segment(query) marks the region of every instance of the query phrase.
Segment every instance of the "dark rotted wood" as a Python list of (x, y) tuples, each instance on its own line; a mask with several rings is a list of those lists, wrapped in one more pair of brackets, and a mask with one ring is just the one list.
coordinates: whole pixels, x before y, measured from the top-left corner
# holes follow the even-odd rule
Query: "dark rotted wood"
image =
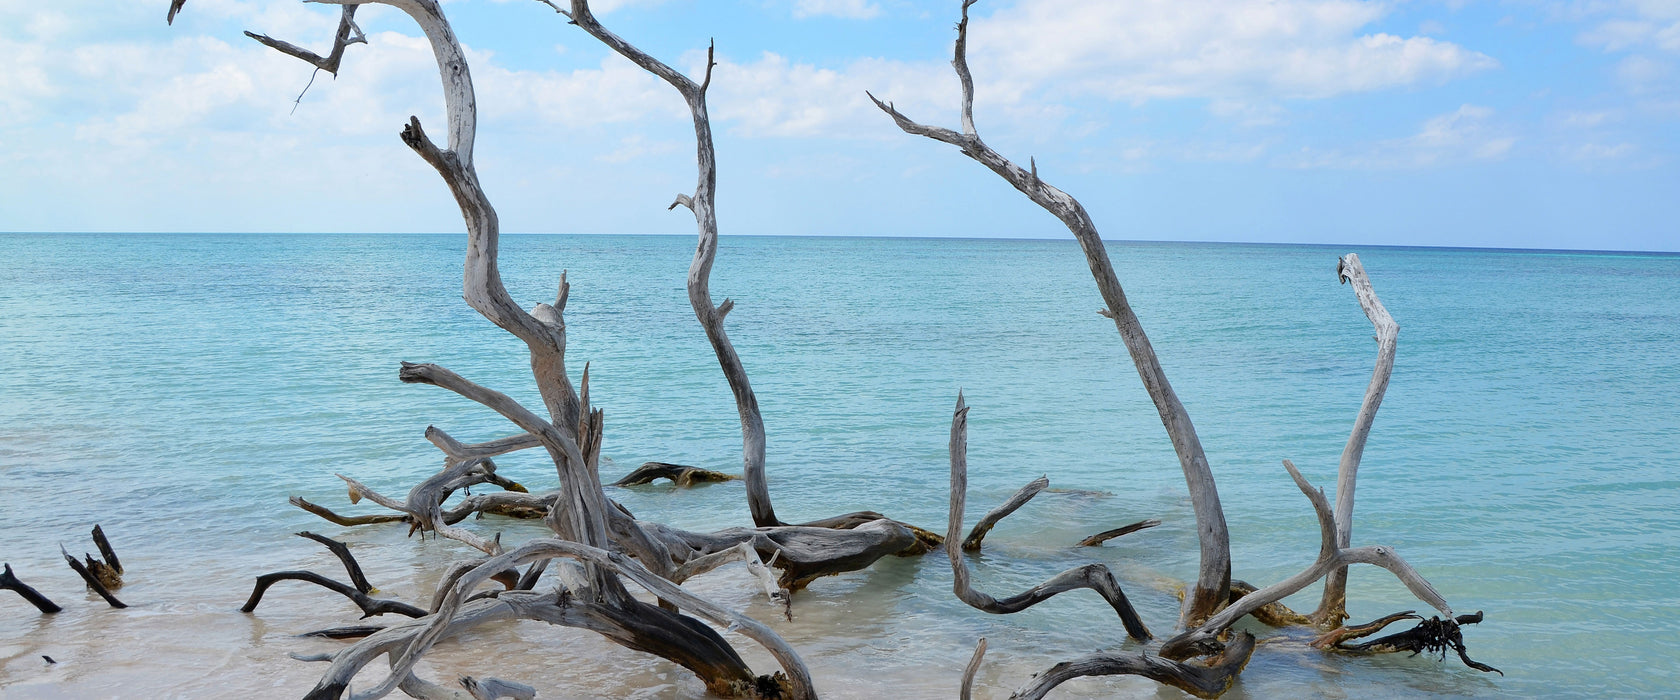
[(1148, 519), (1103, 532), (1087, 537), (1079, 542), (1078, 546), (1096, 547), (1101, 545), (1106, 541), (1148, 528), (1159, 526), (1163, 522), (1157, 519)]
[(659, 462), (646, 462), (611, 485), (620, 487), (649, 484), (659, 479), (668, 479), (681, 488), (697, 484), (717, 483), (741, 479), (740, 477), (711, 470), (690, 466)]
[[(1334, 648), (1344, 651), (1374, 653), (1392, 653), (1409, 652), (1415, 655), (1422, 653), (1437, 655), (1444, 660), (1446, 651), (1453, 650), (1466, 666), (1484, 672), (1504, 673), (1496, 668), (1473, 660), (1469, 657), (1462, 636), (1461, 625), (1476, 624), (1483, 620), (1482, 611), (1473, 614), (1457, 616), (1451, 619), (1443, 619), (1437, 616), (1422, 620), (1412, 629), (1359, 644), (1348, 645), (1338, 644)], [(1372, 628), (1371, 633), (1381, 629), (1391, 618), (1400, 619), (1417, 616), (1402, 614), (1398, 616), (1390, 616), (1362, 628)]]
[(8, 562), (0, 574), (0, 589), (11, 590), (17, 593), (27, 602), (34, 606), (42, 613), (49, 614), (60, 612), (62, 608), (40, 593), (17, 578)]
[(916, 538), (915, 544), (894, 553), (899, 556), (912, 556), (924, 554), (940, 547), (945, 539), (942, 535), (909, 523), (895, 520), (875, 511), (860, 511), (812, 521), (798, 526), (844, 530), (854, 529), (861, 525), (878, 520), (887, 520), (910, 531)]
[(393, 613), (416, 618), (426, 616), (428, 612), (415, 606), (398, 601), (383, 599), (376, 599), (353, 587), (310, 571), (281, 571), (258, 576), (252, 594), (240, 611), (246, 613), (254, 612), (269, 587), (282, 580), (297, 580), (316, 584), (345, 596), (363, 610), (365, 617)]
[(599, 631), (609, 639), (628, 648), (652, 654), (676, 663), (693, 672), (705, 682), (708, 690), (723, 697), (740, 697), (739, 689), (753, 686), (758, 679), (737, 652), (710, 627), (691, 617), (632, 599), (621, 606), (589, 605), (584, 614), (598, 618), (604, 623)]
[(366, 625), (362, 626), (351, 626), (332, 628), (314, 631), (298, 635), (300, 637), (305, 637), (335, 639), (351, 639), (364, 638), (386, 628), (382, 626)]
[(346, 544), (309, 531), (294, 533), (298, 536), (313, 540), (326, 546), (343, 564), (352, 583), (359, 592), (366, 594), (374, 592), (374, 588), (366, 578), (358, 562), (351, 553)]
[(1038, 700), (1055, 687), (1074, 678), (1103, 675), (1138, 675), (1179, 689), (1199, 698), (1217, 698), (1228, 690), (1251, 656), (1255, 645), (1255, 638), (1247, 632), (1239, 632), (1226, 647), (1222, 654), (1209, 660), (1206, 665), (1193, 662), (1172, 661), (1162, 657), (1133, 652), (1095, 654), (1072, 661), (1059, 663), (1034, 678), (1031, 684), (1011, 696), (1011, 700)]
[(61, 544), (61, 553), (70, 567), (78, 573), (84, 580), (89, 588), (99, 595), (114, 608), (124, 608), (129, 607), (114, 596), (105, 586), (94, 573), (89, 570), (83, 563), (77, 560), (64, 549)]
[(119, 575), (123, 573), (123, 568), (101, 527), (96, 524), (92, 531), (92, 538), (96, 546), (101, 553), (105, 563)]

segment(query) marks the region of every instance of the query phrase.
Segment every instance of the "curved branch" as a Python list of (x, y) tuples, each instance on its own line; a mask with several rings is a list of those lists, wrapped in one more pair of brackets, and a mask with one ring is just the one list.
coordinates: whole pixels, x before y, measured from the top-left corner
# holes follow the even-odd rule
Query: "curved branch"
[(341, 594), (356, 604), (363, 612), (365, 617), (394, 613), (414, 618), (425, 617), (429, 612), (415, 606), (398, 601), (373, 598), (361, 590), (310, 571), (282, 571), (259, 575), (251, 595), (240, 611), (246, 613), (253, 612), (268, 589), (274, 584), (284, 580), (297, 580), (315, 584)]
[(1038, 700), (1058, 685), (1074, 678), (1103, 675), (1137, 675), (1178, 688), (1199, 698), (1217, 698), (1228, 690), (1251, 656), (1255, 645), (1255, 638), (1247, 632), (1240, 632), (1221, 655), (1204, 665), (1175, 661), (1139, 653), (1101, 653), (1058, 664), (1037, 676), (1030, 685), (1012, 695), (1010, 700)]
[[(1336, 493), (1335, 514), (1338, 547), (1351, 546), (1352, 521), (1357, 473), (1370, 430), (1387, 388), (1394, 365), (1399, 327), (1378, 298), (1357, 255), (1351, 253), (1338, 260), (1337, 276), (1340, 282), (1351, 284), (1362, 309), (1374, 328), (1379, 351), (1372, 375), (1354, 425), (1340, 459)], [(1319, 607), (1310, 617), (1320, 627), (1333, 627), (1345, 620), (1347, 568), (1342, 566), (1327, 576)]]
[(952, 63), (962, 83), (964, 133), (918, 124), (871, 94), (870, 99), (904, 131), (958, 146), (963, 153), (993, 171), (1065, 224), (1081, 245), (1091, 272), (1106, 305), (1104, 315), (1112, 319), (1158, 412), (1180, 462), (1191, 497), (1199, 534), (1200, 564), (1196, 584), (1186, 596), (1179, 620), (1185, 627), (1209, 616), (1227, 599), (1230, 576), (1229, 536), (1213, 475), (1188, 413), (1172, 388), (1137, 317), (1129, 305), (1097, 229), (1084, 208), (1073, 197), (1039, 179), (1036, 170), (1024, 170), (986, 145), (975, 131), (972, 118), (973, 85), (966, 59), (967, 10), (974, 0), (965, 0)]
[[(1145, 624), (1132, 607), (1107, 567), (1094, 563), (1068, 570), (1016, 596), (999, 600), (972, 587), (963, 553), (957, 547), (946, 547), (954, 575), (953, 590), (957, 597), (970, 606), (988, 613), (1003, 614), (1018, 612), (1066, 591), (1087, 588), (1101, 595), (1114, 609), (1130, 636), (1140, 641), (1147, 641), (1151, 636)], [(961, 533), (967, 483), (966, 446), (967, 409), (960, 392), (952, 424), (949, 446), (951, 467), (950, 507), (946, 542), (956, 542)]]
[(985, 536), (999, 521), (1024, 505), (1050, 484), (1047, 476), (1041, 476), (1020, 489), (1004, 503), (986, 513), (975, 525), (963, 541), (961, 546), (964, 551), (979, 551)]

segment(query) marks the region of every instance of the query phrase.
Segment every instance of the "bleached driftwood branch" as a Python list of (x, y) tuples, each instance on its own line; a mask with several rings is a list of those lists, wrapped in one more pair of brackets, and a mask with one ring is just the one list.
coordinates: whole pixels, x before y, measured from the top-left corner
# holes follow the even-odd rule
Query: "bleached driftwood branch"
[(905, 132), (957, 146), (962, 153), (990, 169), (1064, 223), (1078, 241), (1106, 306), (1100, 313), (1113, 320), (1168, 433), (1184, 474), (1196, 517), (1200, 554), (1198, 577), (1185, 599), (1179, 620), (1185, 627), (1205, 619), (1227, 600), (1230, 577), (1229, 537), (1212, 472), (1188, 413), (1173, 390), (1135, 313), (1130, 307), (1096, 227), (1081, 204), (1070, 195), (1039, 179), (1036, 169), (1024, 170), (986, 145), (979, 136), (973, 122), (973, 82), (966, 60), (968, 9), (976, 0), (964, 0), (952, 64), (962, 85), (961, 132), (919, 124), (871, 94), (869, 98)]
[(576, 25), (629, 60), (673, 86), (681, 94), (691, 113), (696, 137), (698, 181), (693, 195), (678, 195), (671, 208), (681, 204), (691, 210), (698, 227), (698, 242), (686, 280), (690, 304), (712, 347), (736, 401), (743, 438), (743, 477), (754, 524), (762, 528), (781, 524), (772, 507), (765, 471), (765, 432), (761, 413), (743, 365), (724, 328), (724, 320), (734, 303), (728, 298), (715, 307), (709, 289), (709, 277), (718, 246), (718, 222), (715, 208), (716, 157), (705, 97), (713, 74), (715, 46), (708, 46), (704, 79), (698, 83), (604, 28), (594, 17), (586, 0), (571, 0), (569, 11), (555, 7)]
[[(1384, 397), (1394, 365), (1399, 327), (1378, 298), (1356, 254), (1351, 253), (1338, 260), (1337, 275), (1340, 282), (1351, 283), (1361, 308), (1374, 327), (1378, 350), (1378, 357), (1355, 423), (1340, 459), (1334, 512), (1338, 547), (1351, 546), (1352, 521), (1357, 474), (1364, 449), (1377, 412)], [(1347, 567), (1340, 567), (1327, 576), (1319, 608), (1310, 616), (1314, 623), (1324, 628), (1331, 628), (1341, 624), (1345, 619)]]

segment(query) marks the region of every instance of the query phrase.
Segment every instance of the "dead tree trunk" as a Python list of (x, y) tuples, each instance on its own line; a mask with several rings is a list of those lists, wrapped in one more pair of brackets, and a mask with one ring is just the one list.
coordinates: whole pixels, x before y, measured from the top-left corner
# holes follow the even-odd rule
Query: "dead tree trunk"
[(1195, 513), (1200, 547), (1200, 564), (1196, 582), (1186, 594), (1180, 617), (1181, 625), (1195, 624), (1213, 613), (1227, 599), (1231, 571), (1228, 532), (1211, 470), (1188, 413), (1173, 390), (1137, 317), (1130, 306), (1094, 224), (1077, 199), (1039, 179), (1035, 163), (1030, 170), (1021, 168), (986, 145), (978, 135), (973, 122), (973, 82), (966, 60), (968, 9), (976, 0), (964, 0), (952, 64), (962, 85), (961, 132), (918, 124), (871, 94), (870, 98), (905, 132), (957, 146), (962, 153), (992, 170), (1064, 223), (1079, 242), (1106, 307), (1098, 313), (1113, 320), (1162, 421), (1181, 464)]

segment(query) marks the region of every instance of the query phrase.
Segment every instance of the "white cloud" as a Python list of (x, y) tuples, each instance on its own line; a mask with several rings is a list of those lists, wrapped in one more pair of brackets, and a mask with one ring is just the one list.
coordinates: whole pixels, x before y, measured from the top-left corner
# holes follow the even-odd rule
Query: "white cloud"
[(1468, 162), (1500, 160), (1508, 155), (1518, 140), (1491, 123), (1494, 112), (1491, 108), (1465, 104), (1453, 112), (1437, 116), (1425, 121), (1418, 132), (1409, 137), (1378, 142), (1364, 148), (1347, 151), (1322, 151), (1306, 148), (1279, 160), (1279, 164), (1299, 168), (1373, 169), (1409, 169)]
[(978, 80), (993, 82), (1008, 95), (1044, 87), (1052, 94), (1088, 95), (1127, 100), (1178, 97), (1256, 98), (1315, 98), (1417, 84), (1437, 83), (1498, 65), (1492, 58), (1451, 43), (1424, 37), (1404, 37), (1363, 31), (1387, 12), (1386, 4), (1335, 0), (1040, 0), (1014, 5), (972, 22), (970, 58)]
[(879, 6), (866, 0), (797, 0), (793, 12), (795, 18), (804, 18), (818, 16), (830, 16), (849, 19), (870, 19), (879, 15), (881, 11)]

